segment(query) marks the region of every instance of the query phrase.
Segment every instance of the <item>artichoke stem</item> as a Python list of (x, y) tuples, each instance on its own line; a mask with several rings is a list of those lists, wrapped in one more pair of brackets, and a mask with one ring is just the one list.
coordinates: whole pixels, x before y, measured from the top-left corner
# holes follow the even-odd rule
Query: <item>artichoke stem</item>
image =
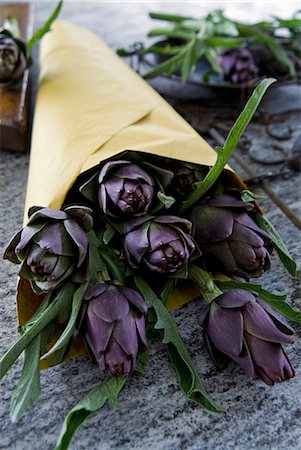
[(222, 294), (222, 292), (215, 284), (213, 279), (210, 274), (206, 271), (190, 263), (189, 268), (188, 278), (196, 284), (199, 288), (202, 296), (206, 303), (210, 303), (216, 298)]

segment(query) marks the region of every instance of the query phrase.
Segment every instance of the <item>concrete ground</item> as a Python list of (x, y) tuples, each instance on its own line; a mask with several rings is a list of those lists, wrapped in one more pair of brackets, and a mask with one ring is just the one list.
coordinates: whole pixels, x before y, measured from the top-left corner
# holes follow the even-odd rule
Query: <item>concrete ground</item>
[[(229, 408), (225, 414), (214, 415), (201, 409), (187, 400), (179, 390), (174, 372), (170, 366), (164, 347), (159, 344), (153, 346), (149, 365), (144, 376), (134, 375), (120, 396), (119, 404), (113, 409), (107, 406), (95, 414), (79, 429), (71, 446), (72, 450), (181, 450), (269, 449), (290, 450), (301, 448), (301, 350), (300, 328), (296, 327), (296, 342), (286, 349), (296, 372), (296, 378), (270, 388), (258, 380), (249, 381), (237, 366), (231, 364), (225, 372), (221, 373), (214, 368), (203, 346), (198, 319), (201, 304), (195, 301), (173, 313), (176, 322), (208, 390), (217, 401)], [(12, 450), (47, 450), (53, 448), (66, 413), (87, 393), (100, 382), (101, 376), (97, 368), (89, 363), (87, 356), (48, 370), (41, 374), (42, 394), (35, 406), (16, 425), (9, 421), (9, 401), (17, 382), (21, 366), (20, 362), (11, 369), (0, 385), (0, 448)], [(150, 24), (147, 14), (148, 9), (184, 12), (180, 3), (164, 3), (66, 2), (61, 17), (89, 27), (107, 41), (113, 48), (143, 39)], [(21, 227), (28, 169), (29, 155), (2, 151), (1, 156), (1, 184), (0, 249), (1, 255), (12, 234)], [(15, 288), (17, 267), (5, 261), (1, 263), (0, 282), (0, 356), (4, 353), (17, 337), (15, 310)], [(265, 287), (276, 293), (287, 293), (289, 302), (301, 308), (299, 284), (298, 279), (292, 280), (281, 265), (277, 257), (273, 257), (273, 267), (261, 280)], [(263, 203), (268, 218), (276, 225), (300, 267), (301, 261), (300, 233), (268, 198)], [(289, 180), (278, 178), (270, 183), (272, 187), (296, 213), (301, 213), (300, 188), (300, 175), (293, 174)], [(250, 125), (247, 132), (255, 152), (269, 156), (272, 141), (263, 125), (257, 122)], [(284, 144), (290, 146), (300, 130), (300, 114), (296, 112), (285, 115), (282, 122), (293, 129), (292, 138)], [(52, 7), (49, 2), (40, 2), (37, 6), (37, 23), (41, 23), (49, 13)], [(187, 11), (195, 13), (197, 3), (188, 3)], [(266, 171), (267, 167), (253, 165), (256, 173)], [(242, 3), (228, 6), (241, 13)], [(245, 176), (237, 165), (233, 164), (240, 174)], [(33, 71), (35, 84), (37, 68)]]

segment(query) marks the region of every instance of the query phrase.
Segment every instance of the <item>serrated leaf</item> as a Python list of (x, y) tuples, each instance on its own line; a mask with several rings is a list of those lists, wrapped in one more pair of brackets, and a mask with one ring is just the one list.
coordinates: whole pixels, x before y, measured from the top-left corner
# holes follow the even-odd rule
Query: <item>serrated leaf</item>
[(40, 334), (41, 338), (40, 351), (40, 355), (41, 355), (45, 354), (48, 350), (48, 345), (54, 334), (56, 330), (57, 326), (56, 320), (54, 320), (44, 328), (42, 332)]
[(287, 295), (277, 295), (270, 292), (262, 288), (260, 284), (245, 282), (240, 282), (235, 280), (227, 281), (223, 281), (215, 280), (216, 284), (222, 289), (242, 289), (254, 292), (265, 302), (270, 305), (273, 309), (281, 314), (288, 319), (297, 323), (301, 325), (301, 312), (296, 310), (288, 304), (286, 302)]
[(152, 30), (148, 33), (148, 37), (164, 36), (167, 37), (171, 38), (188, 40), (188, 41), (194, 37), (196, 33), (192, 30), (187, 30), (183, 28), (180, 28), (171, 27), (167, 28), (157, 28)]
[(60, 364), (65, 357), (69, 351), (71, 347), (72, 343), (72, 339), (70, 339), (68, 343), (59, 349), (53, 356), (49, 362), (48, 362), (50, 367)]
[(256, 39), (260, 42), (264, 43), (270, 51), (274, 58), (284, 66), (287, 70), (290, 75), (290, 76), (295, 77), (296, 75), (296, 71), (293, 63), (289, 57), (286, 52), (278, 42), (272, 37), (266, 34), (259, 33), (256, 37)]
[(41, 336), (39, 333), (32, 341), (25, 350), (23, 367), (20, 379), (12, 397), (10, 407), (10, 417), (13, 422), (17, 422), (25, 413), (30, 406), (39, 398), (41, 389), (40, 388), (40, 375), (39, 366), (40, 352)]
[(21, 326), (19, 326), (18, 330), (20, 334), (24, 334), (42, 315), (49, 305), (51, 301), (51, 298), (52, 294), (50, 291), (44, 298), (41, 303), (39, 307), (33, 315), (26, 323), (25, 325)]
[(99, 251), (100, 257), (103, 263), (110, 274), (112, 279), (119, 281), (124, 286), (125, 269), (124, 265), (116, 255), (110, 247), (103, 245), (99, 247)]
[(246, 190), (241, 191), (240, 196), (241, 196), (241, 200), (247, 203), (250, 202), (255, 201), (259, 199), (265, 198), (265, 196), (258, 194), (255, 193), (249, 190), (245, 189)]
[(104, 231), (102, 239), (103, 239), (103, 243), (106, 245), (108, 245), (114, 236), (116, 232), (114, 227), (109, 223), (107, 223)]
[(284, 242), (279, 234), (272, 224), (268, 220), (264, 215), (257, 213), (255, 217), (255, 222), (256, 220), (257, 225), (269, 234), (273, 242), (276, 251), (278, 255), (284, 266), (287, 270), (292, 276), (296, 276), (297, 271), (297, 267), (296, 263), (290, 254)]
[(217, 36), (211, 36), (207, 38), (206, 39), (206, 44), (211, 46), (214, 47), (236, 47), (241, 45), (245, 43), (245, 39), (237, 37), (227, 38), (229, 37)]
[(194, 19), (192, 18), (194, 17), (188, 16), (174, 15), (156, 12), (150, 12), (149, 15), (152, 18), (158, 20), (170, 21), (177, 22), (181, 22), (184, 20)]
[(100, 257), (99, 252), (99, 250), (100, 242), (95, 233), (92, 229), (88, 234), (89, 246), (90, 258), (89, 265), (90, 279), (92, 283), (97, 282), (98, 280), (98, 273), (104, 271), (106, 268), (103, 262)]
[(23, 351), (42, 330), (59, 315), (63, 308), (65, 307), (66, 303), (71, 301), (75, 287), (72, 283), (66, 283), (58, 293), (54, 300), (52, 302), (39, 317), (35, 323), (25, 331), (17, 341), (7, 352), (0, 361), (0, 381), (6, 373)]
[(164, 205), (166, 209), (169, 209), (176, 201), (173, 196), (169, 196), (160, 191), (157, 194), (157, 196), (160, 202)]
[(107, 401), (108, 401), (111, 406), (116, 406), (118, 395), (124, 386), (127, 379), (126, 375), (125, 376), (111, 377), (106, 379), (99, 385), (95, 388), (70, 411), (66, 417), (59, 437), (54, 450), (65, 450), (68, 448), (74, 434), (81, 424), (94, 412), (102, 408)]
[(163, 304), (166, 305), (169, 297), (175, 285), (175, 281), (171, 279), (169, 279), (165, 284), (163, 290), (161, 291), (160, 298)]
[(135, 369), (135, 372), (142, 374), (146, 373), (145, 372), (145, 368), (149, 360), (149, 346), (148, 349), (146, 351), (140, 352), (138, 354), (137, 361), (137, 365)]
[(66, 346), (71, 338), (74, 332), (78, 315), (80, 310), (84, 295), (89, 283), (87, 282), (78, 287), (78, 289), (73, 293), (71, 312), (68, 323), (65, 328), (63, 332), (59, 338), (47, 353), (45, 353), (42, 357), (43, 360), (46, 359), (52, 355), (57, 351)]
[(211, 397), (206, 392), (201, 382), (199, 375), (196, 370), (185, 345), (180, 335), (174, 322), (160, 299), (156, 295), (145, 281), (140, 277), (136, 276), (134, 279), (136, 287), (140, 292), (149, 308), (154, 308), (157, 316), (157, 322), (154, 329), (163, 330), (163, 343), (167, 344), (171, 361), (174, 366), (179, 378), (181, 388), (187, 397), (201, 406), (211, 411), (218, 412), (224, 411), (224, 409), (217, 405)]
[(173, 46), (169, 45), (163, 46), (154, 45), (149, 47), (145, 48), (140, 52), (139, 53), (140, 55), (144, 55), (148, 53), (153, 53), (166, 56), (173, 56), (183, 49), (184, 46), (185, 48), (185, 45)]
[(242, 112), (236, 120), (227, 137), (223, 147), (216, 147), (217, 157), (215, 164), (209, 171), (204, 180), (199, 182), (195, 183), (195, 188), (184, 200), (180, 208), (180, 213), (181, 213), (191, 206), (203, 196), (214, 183), (223, 171), (224, 167), (234, 151), (239, 140), (252, 118), (264, 94), (270, 85), (276, 81), (274, 78), (268, 78), (261, 81), (261, 82), (254, 90), (251, 96), (245, 106)]
[(211, 66), (213, 71), (218, 74), (222, 73), (222, 70), (218, 62), (218, 57), (217, 53), (215, 49), (211, 47), (206, 47), (205, 50), (204, 54)]
[(170, 74), (180, 67), (186, 55), (186, 54), (190, 52), (192, 47), (194, 44), (194, 40), (191, 40), (175, 55), (168, 59), (164, 61), (160, 64), (156, 66), (156, 67), (145, 74), (142, 76), (146, 79), (154, 78), (162, 73), (165, 73)]

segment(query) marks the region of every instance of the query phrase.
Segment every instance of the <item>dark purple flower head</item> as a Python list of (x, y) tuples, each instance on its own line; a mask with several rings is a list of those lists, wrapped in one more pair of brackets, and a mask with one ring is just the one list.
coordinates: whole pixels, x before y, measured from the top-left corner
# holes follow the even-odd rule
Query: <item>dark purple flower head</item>
[(204, 179), (205, 175), (204, 168), (198, 165), (190, 163), (184, 163), (180, 163), (174, 164), (174, 175), (170, 187), (171, 191), (175, 196), (184, 197), (194, 189), (195, 183)]
[(27, 52), (25, 43), (19, 39), (14, 38), (12, 34), (8, 30), (2, 29), (0, 32), (0, 85), (9, 85), (14, 83), (20, 79), (28, 65), (27, 57), (26, 54)]
[(37, 294), (46, 293), (56, 288), (67, 278), (71, 276), (74, 282), (84, 282), (88, 275), (88, 241), (86, 232), (92, 228), (92, 222), (91, 209), (84, 207), (71, 206), (62, 211), (55, 210), (48, 208), (41, 208), (35, 207), (30, 210), (28, 225), (17, 233), (8, 246), (4, 254), (4, 258), (20, 265), (19, 276), (30, 280), (33, 289)]
[(247, 376), (252, 378), (257, 374), (267, 385), (272, 385), (276, 382), (284, 381), (294, 376), (294, 371), (287, 357), (282, 348), (281, 344), (294, 342), (291, 336), (294, 331), (284, 320), (280, 315), (267, 305), (249, 292), (239, 289), (234, 289), (217, 297), (206, 309), (203, 315), (204, 335), (205, 343), (211, 357), (217, 366), (221, 369), (225, 367), (228, 359), (232, 359), (243, 368)]
[(111, 217), (127, 220), (131, 217), (145, 215), (149, 210), (152, 204), (154, 196), (154, 180), (146, 171), (136, 164), (126, 160), (118, 160), (114, 161), (110, 161), (104, 164), (97, 177), (97, 184), (94, 176), (80, 188), (81, 192), (88, 198), (95, 202), (95, 192), (99, 192), (97, 200), (103, 213)]
[(269, 235), (258, 227), (246, 210), (247, 204), (229, 195), (222, 194), (212, 198), (192, 208), (191, 219), (193, 226), (193, 235), (204, 255), (207, 266), (212, 270), (224, 272), (246, 278), (255, 277), (260, 276), (263, 271), (269, 269), (270, 265), (270, 257), (266, 245), (271, 243), (271, 239)]
[(137, 357), (138, 351), (145, 351), (147, 346), (145, 331), (145, 316), (147, 312), (147, 307), (142, 297), (137, 292), (132, 289), (111, 284), (98, 284), (90, 287), (86, 292), (84, 306), (85, 310), (79, 332), (82, 333), (87, 347), (92, 359), (96, 361), (101, 370), (109, 374), (114, 375), (129, 374), (135, 369), (137, 362)]
[(131, 266), (149, 270), (159, 273), (172, 273), (182, 269), (186, 269), (189, 260), (195, 249), (195, 245), (190, 235), (191, 223), (187, 220), (174, 216), (169, 216), (157, 216), (137, 225), (132, 225), (129, 232), (125, 235), (124, 246), (125, 254)]
[(230, 81), (234, 83), (240, 84), (256, 78), (258, 75), (258, 69), (255, 63), (251, 52), (246, 48), (236, 47), (223, 51), (219, 56), (219, 63), (223, 71), (223, 75), (225, 80)]
[[(267, 46), (259, 43), (252, 45), (251, 49), (252, 53), (255, 63), (259, 69), (259, 76), (284, 77), (289, 77), (288, 70), (287, 66), (279, 61), (273, 54)], [(293, 51), (285, 50), (287, 56), (290, 60), (293, 65), (298, 76), (301, 72), (301, 60)]]

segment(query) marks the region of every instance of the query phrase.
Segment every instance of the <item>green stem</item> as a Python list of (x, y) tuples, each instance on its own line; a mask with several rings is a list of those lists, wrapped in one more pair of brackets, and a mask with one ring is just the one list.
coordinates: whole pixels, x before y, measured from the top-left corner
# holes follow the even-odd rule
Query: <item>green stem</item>
[(222, 294), (222, 292), (216, 285), (213, 279), (209, 273), (197, 266), (190, 264), (189, 269), (188, 278), (196, 284), (200, 289), (202, 296), (206, 303), (210, 303), (216, 298)]
[(30, 55), (33, 45), (43, 37), (46, 33), (50, 31), (52, 23), (53, 23), (59, 14), (62, 7), (63, 1), (64, 0), (60, 0), (56, 6), (54, 10), (48, 19), (27, 42), (27, 50)]
[(276, 81), (274, 78), (268, 78), (261, 81), (261, 82), (254, 90), (250, 98), (228, 134), (223, 147), (216, 147), (217, 157), (215, 164), (209, 171), (204, 180), (195, 183), (195, 188), (184, 200), (181, 205), (179, 212), (181, 214), (195, 203), (202, 198), (204, 194), (208, 191), (218, 178), (224, 169), (225, 166), (235, 149), (238, 142), (245, 129), (251, 120), (264, 94), (270, 85)]

